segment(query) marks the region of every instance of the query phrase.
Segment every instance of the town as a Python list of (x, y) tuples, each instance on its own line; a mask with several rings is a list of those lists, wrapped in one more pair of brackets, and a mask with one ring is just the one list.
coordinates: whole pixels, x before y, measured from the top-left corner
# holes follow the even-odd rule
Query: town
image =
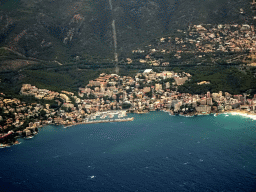
[[(125, 118), (126, 112), (131, 113), (145, 113), (160, 110), (165, 111), (172, 115), (196, 116), (197, 115), (216, 114), (225, 112), (236, 111), (254, 114), (256, 107), (256, 95), (251, 99), (247, 99), (247, 94), (239, 95), (232, 95), (227, 92), (220, 91), (217, 93), (196, 94), (180, 93), (176, 90), (179, 86), (190, 80), (191, 75), (185, 72), (177, 73), (170, 71), (155, 72), (151, 69), (146, 69), (133, 77), (125, 76), (120, 76), (116, 74), (107, 74), (103, 73), (96, 79), (89, 81), (89, 84), (84, 87), (80, 88), (77, 94), (71, 92), (63, 91), (59, 93), (45, 89), (41, 89), (29, 84), (23, 84), (19, 94), (25, 97), (30, 97), (45, 101), (50, 101), (55, 103), (51, 103), (42, 104), (30, 102), (25, 102), (15, 98), (7, 98), (1, 92), (0, 101), (0, 124), (1, 126), (0, 141), (4, 147), (15, 142), (14, 137), (19, 136), (29, 138), (38, 133), (38, 128), (51, 124), (67, 126), (82, 124), (113, 122), (132, 121), (134, 118)], [(211, 82), (201, 81), (198, 85), (208, 84)]]
[(238, 63), (251, 64), (255, 65), (255, 32), (254, 25), (244, 24), (239, 25), (237, 24), (220, 24), (216, 25), (208, 24), (201, 24), (197, 25), (192, 25), (184, 30), (178, 30), (171, 35), (169, 35), (156, 39), (150, 43), (143, 46), (132, 51), (132, 56), (126, 59), (126, 63), (131, 64), (135, 63), (148, 64), (154, 66), (162, 66), (167, 67), (177, 63), (191, 64), (212, 63), (219, 64)]

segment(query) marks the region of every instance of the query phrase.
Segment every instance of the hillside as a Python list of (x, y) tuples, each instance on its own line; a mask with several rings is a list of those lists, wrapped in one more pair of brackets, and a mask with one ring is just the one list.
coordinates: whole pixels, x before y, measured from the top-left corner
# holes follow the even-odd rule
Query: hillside
[[(0, 46), (9, 48), (22, 54), (27, 57), (45, 60), (57, 60), (63, 62), (73, 61), (76, 58), (80, 58), (90, 61), (99, 61), (103, 59), (110, 62), (114, 61), (114, 54), (113, 31), (112, 24), (115, 19), (117, 45), (117, 51), (120, 57), (125, 57), (126, 53), (131, 51), (135, 47), (144, 42), (162, 35), (168, 34), (177, 29), (183, 29), (193, 24), (208, 23), (216, 24), (223, 23), (250, 23), (252, 18), (249, 0), (212, 0), (204, 1), (196, 0), (192, 1), (186, 0), (182, 1), (174, 0), (153, 0), (149, 1), (143, 0), (117, 0), (112, 2), (108, 0), (64, 0), (60, 1), (48, 0), (5, 0), (0, 2)], [(245, 13), (240, 13), (241, 7)]]

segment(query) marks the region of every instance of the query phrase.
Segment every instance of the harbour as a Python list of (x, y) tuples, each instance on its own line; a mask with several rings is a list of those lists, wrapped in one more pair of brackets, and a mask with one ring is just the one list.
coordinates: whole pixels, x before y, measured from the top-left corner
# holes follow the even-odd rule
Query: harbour
[(122, 122), (133, 121), (134, 119), (134, 117), (130, 117), (132, 118), (117, 119), (100, 120), (93, 120), (82, 122), (77, 123), (66, 126), (64, 126), (64, 128), (71, 127), (75, 125), (90, 124), (105, 123), (118, 122)]

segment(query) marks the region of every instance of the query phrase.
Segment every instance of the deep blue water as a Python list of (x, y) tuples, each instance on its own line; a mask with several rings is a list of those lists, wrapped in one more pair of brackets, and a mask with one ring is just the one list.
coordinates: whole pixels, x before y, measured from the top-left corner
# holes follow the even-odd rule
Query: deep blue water
[(256, 122), (244, 117), (219, 115), (218, 117), (210, 116), (201, 116), (189, 118), (177, 116), (171, 116), (163, 112), (153, 112), (148, 114), (138, 115), (128, 115), (136, 117), (133, 122), (110, 123), (101, 124), (79, 125), (65, 129), (57, 126), (50, 126), (40, 129), (40, 133), (31, 140), (20, 139), (21, 144), (8, 148), (0, 149), (0, 191), (58, 191), (62, 192), (69, 191), (175, 191), (256, 191)]

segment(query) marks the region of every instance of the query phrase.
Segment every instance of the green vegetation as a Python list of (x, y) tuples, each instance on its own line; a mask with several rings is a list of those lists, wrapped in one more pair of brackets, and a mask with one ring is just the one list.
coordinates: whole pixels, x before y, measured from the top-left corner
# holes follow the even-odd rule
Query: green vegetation
[[(60, 66), (55, 63), (41, 63), (35, 65), (29, 66), (21, 70), (5, 72), (0, 73), (0, 78), (1, 82), (0, 87), (0, 92), (19, 98), (19, 92), (22, 84), (27, 83), (34, 85), (39, 88), (43, 88), (59, 92), (63, 90), (74, 92), (76, 94), (79, 87), (85, 87), (89, 81), (96, 78), (102, 73), (106, 73), (110, 74), (115, 73), (115, 68), (93, 68), (91, 64), (88, 69), (84, 68), (85, 64), (79, 64), (75, 65), (73, 64)], [(209, 91), (213, 92), (226, 91), (232, 94), (236, 94), (246, 92), (253, 95), (256, 91), (256, 81), (253, 75), (256, 73), (256, 69), (252, 68), (244, 69), (242, 70), (236, 67), (232, 67), (226, 64), (227, 65), (203, 66), (204, 65), (188, 67), (169, 67), (165, 70), (173, 70), (176, 72), (188, 72), (192, 75), (192, 79), (178, 88), (178, 91), (183, 92), (200, 94)], [(121, 68), (119, 71), (119, 75), (133, 76), (139, 71), (134, 69), (127, 69)], [(197, 85), (197, 83), (202, 81), (210, 81), (210, 84), (202, 85)], [(168, 80), (172, 86), (173, 79), (168, 79), (159, 83), (166, 83)]]
[(131, 106), (131, 104), (129, 103), (123, 103), (122, 106), (123, 109), (129, 109)]
[(3, 10), (8, 11), (18, 8), (20, 4), (20, 1), (18, 0), (2, 0), (1, 4), (0, 2), (1, 8)]
[(153, 93), (152, 90), (152, 89), (148, 92), (144, 94), (150, 98), (152, 98)]
[[(245, 1), (237, 0), (233, 1), (225, 0), (211, 1), (187, 0), (177, 3), (173, 0), (159, 0), (154, 2), (154, 6), (152, 6), (150, 1), (133, 1), (129, 2), (120, 0), (113, 3), (114, 14), (111, 12), (108, 1), (78, 0), (74, 1), (66, 0), (59, 1), (47, 0), (42, 1), (36, 0), (3, 0), (0, 2), (1, 16), (8, 17), (8, 22), (12, 21), (12, 24), (3, 31), (3, 38), (0, 45), (6, 46), (13, 42), (14, 37), (26, 30), (26, 34), (17, 41), (14, 46), (22, 52), (30, 56), (48, 60), (58, 59), (60, 61), (66, 61), (70, 60), (78, 55), (83, 59), (97, 61), (106, 58), (113, 60), (113, 52), (114, 50), (111, 23), (114, 18), (116, 22), (118, 45), (118, 53), (121, 57), (132, 50), (140, 46), (141, 43), (154, 46), (159, 43), (154, 39), (164, 37), (173, 32), (170, 38), (179, 37), (185, 38), (186, 34), (177, 31), (177, 29), (183, 29), (190, 25), (202, 23), (234, 23), (245, 23), (244, 18), (239, 17), (239, 9), (242, 8), (246, 11), (246, 17), (252, 18), (249, 1)], [(45, 47), (41, 47), (42, 40), (52, 45)], [(79, 22), (74, 22), (74, 16), (81, 16)], [(7, 19), (3, 19), (3, 27), (7, 26)], [(68, 35), (73, 28), (75, 33)], [(64, 43), (64, 39), (72, 37)], [(251, 20), (245, 22), (250, 24)]]
[(10, 51), (5, 49), (6, 48), (1, 47), (0, 50), (0, 61), (3, 61), (8, 59), (12, 60), (20, 58), (19, 56), (14, 53)]
[[(19, 92), (22, 84), (29, 84), (33, 85), (37, 87), (59, 92), (63, 90), (70, 91), (76, 94), (79, 87), (84, 87), (88, 84), (90, 80), (97, 78), (101, 73), (105, 73), (110, 74), (116, 73), (114, 68), (109, 68), (81, 69), (82, 65), (61, 65), (40, 63), (35, 65), (29, 66), (21, 70), (17, 71), (8, 71), (0, 73), (0, 91), (8, 95), (12, 95), (12, 97), (19, 97)], [(119, 69), (119, 75), (124, 76), (133, 76), (139, 71), (132, 69), (134, 70)]]
[[(215, 67), (195, 67), (184, 71), (186, 71), (192, 74), (192, 79), (181, 86), (179, 86), (178, 91), (187, 93), (196, 94), (206, 93), (207, 91), (216, 92), (220, 91), (227, 92), (234, 94), (238, 94), (246, 92), (252, 94), (256, 93), (256, 79), (254, 76), (254, 69), (250, 69), (243, 71), (239, 70), (238, 68), (232, 67), (229, 68), (221, 66)], [(210, 81), (210, 84), (198, 85), (196, 84), (202, 81)]]

